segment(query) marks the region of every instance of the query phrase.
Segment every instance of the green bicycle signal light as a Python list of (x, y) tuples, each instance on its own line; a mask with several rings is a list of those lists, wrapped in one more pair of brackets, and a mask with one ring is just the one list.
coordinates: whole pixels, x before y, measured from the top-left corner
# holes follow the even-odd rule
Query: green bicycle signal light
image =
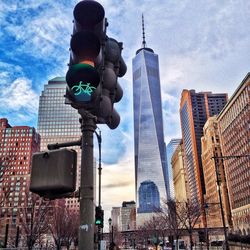
[(66, 75), (66, 80), (68, 85), (68, 89), (73, 99), (78, 102), (87, 102), (91, 101), (92, 94), (94, 93), (96, 89), (100, 82), (100, 78), (99, 74), (95, 68), (92, 65), (85, 62), (86, 63), (82, 63), (71, 65)]

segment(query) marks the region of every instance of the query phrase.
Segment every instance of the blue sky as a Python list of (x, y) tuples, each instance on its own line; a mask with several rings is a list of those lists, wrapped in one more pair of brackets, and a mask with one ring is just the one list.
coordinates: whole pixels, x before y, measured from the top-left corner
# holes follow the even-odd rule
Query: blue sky
[[(180, 1), (172, 0), (148, 0), (142, 1), (122, 0), (101, 0), (100, 3), (104, 6), (109, 23), (108, 30), (108, 35), (124, 43), (123, 56), (128, 67), (127, 73), (120, 82), (124, 90), (124, 96), (121, 102), (116, 106), (121, 116), (122, 122), (116, 130), (112, 131), (104, 126), (100, 126), (103, 133), (103, 181), (104, 187), (103, 204), (108, 208), (114, 205), (120, 205), (123, 200), (134, 199), (133, 127), (132, 92), (132, 59), (135, 55), (136, 50), (141, 47), (142, 42), (141, 25), (141, 14), (144, 12), (147, 46), (152, 48), (159, 56), (165, 136), (166, 144), (172, 138), (180, 137), (179, 105), (181, 92), (183, 88), (199, 91), (226, 92), (232, 94), (249, 70), (250, 40), (250, 0), (184, 0)], [(39, 97), (44, 85), (53, 77), (66, 75), (69, 57), (69, 43), (72, 30), (73, 8), (78, 1), (63, 0), (57, 1), (40, 0), (10, 1), (0, 0), (0, 117), (7, 117), (11, 125), (27, 125), (37, 127), (37, 117)]]

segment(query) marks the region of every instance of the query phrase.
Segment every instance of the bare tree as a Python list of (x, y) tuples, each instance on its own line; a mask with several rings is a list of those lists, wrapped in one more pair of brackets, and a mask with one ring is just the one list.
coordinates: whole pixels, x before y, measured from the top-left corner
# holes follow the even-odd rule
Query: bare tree
[(143, 249), (148, 247), (148, 242), (151, 236), (149, 230), (145, 228), (145, 225), (138, 227), (136, 233), (137, 231), (136, 236), (136, 242), (138, 247), (142, 247)]
[(193, 248), (193, 230), (197, 224), (199, 217), (200, 219), (201, 213), (201, 208), (199, 204), (198, 203), (194, 203), (189, 200), (186, 202), (181, 202), (178, 211), (179, 211), (177, 214), (179, 218), (182, 222), (184, 227), (187, 231), (189, 235), (190, 243), (190, 249), (192, 250)]
[(0, 216), (2, 211), (2, 209), (1, 208), (6, 207), (6, 203), (11, 192), (10, 187), (10, 185), (3, 185), (5, 179), (10, 176), (9, 174), (7, 175), (6, 167), (3, 166), (0, 161), (0, 184), (1, 182), (0, 188)]
[[(161, 241), (161, 239), (163, 240), (166, 235), (166, 230), (164, 220), (163, 222), (162, 217), (157, 214), (153, 216), (152, 217), (152, 218), (144, 223), (142, 227), (139, 228), (140, 232), (138, 235), (139, 236), (143, 236), (144, 241), (144, 245), (145, 243), (147, 244), (150, 242), (157, 248)], [(146, 243), (145, 241), (146, 239)]]
[[(175, 244), (178, 244), (178, 241), (180, 237), (182, 231), (184, 227), (184, 223), (182, 217), (181, 219), (180, 213), (182, 209), (182, 204), (179, 202), (174, 201), (176, 200), (169, 200), (165, 201), (163, 206), (160, 212), (159, 212), (161, 217), (165, 223), (166, 225), (169, 236), (173, 236), (177, 243)], [(173, 240), (171, 242), (172, 248), (174, 247)]]
[(25, 203), (24, 207), (20, 208), (19, 212), (20, 214), (20, 224), (22, 228), (23, 236), (25, 239), (28, 249), (32, 249), (32, 248), (40, 239), (42, 235), (48, 232), (48, 227), (49, 213), (51, 202), (39, 197), (38, 195), (27, 192), (25, 198)]
[(55, 243), (57, 249), (59, 250), (63, 244), (66, 245), (66, 246), (68, 250), (72, 242), (76, 242), (78, 237), (79, 219), (79, 214), (75, 212), (74, 212), (65, 206), (64, 205), (62, 206), (55, 206), (53, 209), (53, 215), (51, 218), (51, 223), (49, 224), (49, 228)]
[(7, 244), (12, 245), (14, 245), (15, 241), (16, 240), (11, 239), (8, 237), (9, 229), (9, 223), (6, 223), (6, 217), (9, 217), (12, 210), (9, 200), (9, 198), (12, 192), (11, 189), (10, 177), (12, 172), (8, 171), (8, 166), (4, 166), (0, 161), (0, 235), (4, 234), (4, 238), (1, 238), (1, 239), (0, 243), (4, 242), (3, 246), (7, 247)]

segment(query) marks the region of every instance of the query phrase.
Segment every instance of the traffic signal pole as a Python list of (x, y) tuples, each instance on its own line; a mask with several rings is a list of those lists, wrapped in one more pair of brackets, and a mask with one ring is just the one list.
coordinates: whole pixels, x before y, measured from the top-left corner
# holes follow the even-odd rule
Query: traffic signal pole
[(96, 117), (92, 115), (84, 109), (79, 109), (78, 111), (81, 116), (80, 122), (81, 122), (82, 139), (82, 143), (81, 147), (82, 151), (81, 160), (81, 169), (80, 192), (80, 219), (79, 242), (79, 250), (94, 250), (94, 230), (95, 226), (94, 219), (94, 210), (95, 206), (94, 201), (94, 173), (93, 150), (93, 134), (96, 128)]

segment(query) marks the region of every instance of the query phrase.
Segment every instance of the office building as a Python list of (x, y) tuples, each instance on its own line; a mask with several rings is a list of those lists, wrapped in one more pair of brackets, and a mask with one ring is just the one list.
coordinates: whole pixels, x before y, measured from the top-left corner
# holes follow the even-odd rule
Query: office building
[(136, 228), (136, 203), (133, 201), (125, 201), (122, 203), (121, 214), (121, 225), (122, 231), (135, 230)]
[(11, 126), (6, 118), (1, 118), (0, 121), (0, 241), (4, 242), (6, 235), (8, 236), (8, 244), (14, 243), (16, 233), (17, 229), (20, 224), (20, 209), (24, 207), (28, 199), (28, 195), (30, 176), (32, 154), (40, 150), (40, 138), (33, 127), (23, 126)]
[[(223, 160), (225, 171), (229, 197), (230, 205), (232, 213), (233, 226), (235, 232), (240, 233), (244, 235), (249, 234), (250, 230), (250, 162), (250, 89), (250, 73), (248, 73), (234, 93), (218, 117), (222, 155), (231, 157)], [(238, 157), (232, 157), (234, 156), (240, 156)]]
[(184, 164), (184, 156), (182, 139), (181, 141), (174, 152), (172, 158), (171, 157), (171, 162), (173, 177), (173, 183), (175, 196), (175, 200), (179, 202), (185, 202), (189, 199), (187, 181), (186, 176), (186, 172)]
[[(135, 174), (136, 186), (137, 208), (137, 217), (145, 213), (152, 213), (159, 208), (161, 199), (166, 199), (166, 193), (163, 170), (165, 169), (166, 157), (164, 139), (163, 128), (162, 109), (160, 83), (158, 55), (150, 48), (146, 47), (145, 37), (143, 28), (143, 47), (137, 51), (136, 55), (133, 59), (133, 99), (134, 121), (134, 126)], [(142, 197), (142, 195), (146, 195), (145, 190), (150, 193), (150, 197)]]
[(126, 231), (135, 230), (136, 228), (136, 203), (133, 201), (125, 201), (122, 203), (122, 207), (113, 207), (111, 212), (112, 224), (115, 228), (116, 230), (121, 231)]
[(114, 228), (118, 231), (121, 231), (121, 207), (112, 207), (111, 214), (112, 224)]
[(167, 145), (166, 150), (166, 154), (167, 160), (166, 169), (167, 171), (165, 175), (169, 174), (168, 175), (168, 176), (166, 184), (167, 188), (166, 187), (168, 199), (174, 199), (175, 197), (174, 189), (173, 178), (173, 174), (172, 170), (171, 159), (173, 155), (174, 152), (179, 145), (181, 141), (181, 139), (171, 139), (171, 140)]
[[(202, 163), (204, 176), (205, 188), (206, 189), (205, 202), (207, 210), (206, 220), (208, 228), (222, 227), (223, 224), (220, 206), (222, 206), (224, 213), (225, 225), (230, 227), (232, 226), (231, 219), (231, 215), (229, 202), (223, 161), (217, 161), (212, 157), (217, 156), (222, 156), (221, 151), (218, 126), (216, 115), (209, 118), (205, 124), (203, 130), (205, 135), (201, 138), (202, 152)], [(222, 204), (220, 204), (220, 195), (221, 193), (221, 200)], [(220, 194), (218, 191), (218, 188), (220, 188)]]
[(222, 110), (225, 105), (227, 101), (227, 94), (213, 94), (210, 92), (204, 92), (196, 93), (195, 90), (188, 90), (184, 89), (182, 93), (180, 105), (180, 113), (182, 134), (184, 149), (184, 159), (186, 168), (188, 185), (189, 187), (190, 197), (191, 201), (195, 203), (199, 202), (203, 205), (203, 196), (205, 193), (205, 188), (204, 181), (201, 158), (201, 138), (203, 135), (203, 127), (205, 123), (208, 118), (217, 114)]
[[(66, 142), (79, 140), (81, 136), (81, 132), (79, 120), (80, 117), (77, 111), (69, 105), (65, 105), (65, 99), (64, 97), (66, 89), (66, 83), (64, 77), (57, 77), (47, 82), (49, 83), (45, 85), (40, 97), (39, 103), (38, 120), (38, 132), (41, 137), (41, 151), (47, 150), (47, 144)], [(81, 151), (79, 145), (72, 148), (74, 148), (77, 152), (77, 188), (79, 187), (80, 179)], [(77, 210), (79, 207), (78, 198), (72, 198), (70, 199), (66, 199), (66, 204), (69, 208)]]

